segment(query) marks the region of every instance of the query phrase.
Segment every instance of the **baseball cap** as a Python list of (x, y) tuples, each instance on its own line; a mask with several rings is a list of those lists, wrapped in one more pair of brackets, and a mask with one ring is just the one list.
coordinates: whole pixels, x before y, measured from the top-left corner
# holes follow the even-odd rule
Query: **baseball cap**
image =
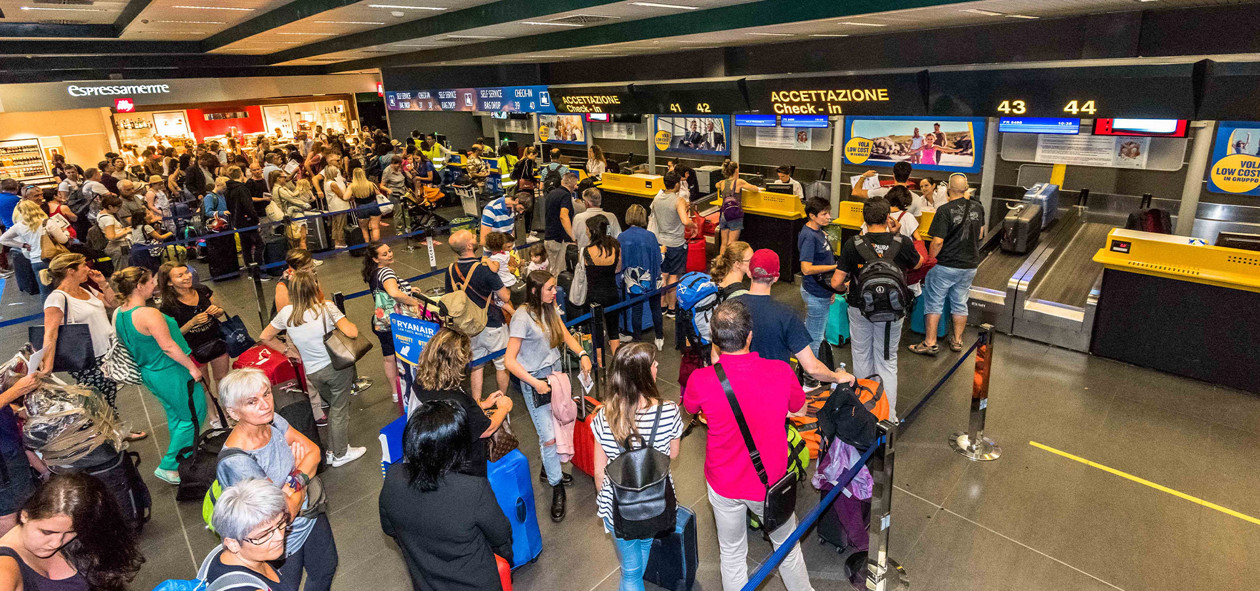
[(769, 249), (760, 249), (755, 251), (749, 265), (750, 273), (753, 279), (767, 279), (780, 277), (780, 260), (778, 254)]

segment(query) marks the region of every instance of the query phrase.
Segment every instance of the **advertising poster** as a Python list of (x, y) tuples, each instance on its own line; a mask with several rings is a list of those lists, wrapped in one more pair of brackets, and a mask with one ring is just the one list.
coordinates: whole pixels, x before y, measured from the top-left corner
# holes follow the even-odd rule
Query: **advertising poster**
[(390, 317), (396, 360), (401, 385), (400, 392), (410, 392), (414, 382), (420, 354), (424, 346), (441, 327), (436, 323), (401, 314), (393, 313)]
[(756, 147), (792, 150), (810, 150), (813, 129), (805, 128), (771, 127), (755, 127)]
[(728, 134), (730, 127), (730, 116), (671, 116), (659, 115), (655, 118), (656, 126), (654, 142), (658, 150), (687, 153), (718, 155), (729, 155)]
[(904, 117), (896, 118), (850, 117), (845, 119), (848, 126), (844, 151), (845, 162), (856, 165), (889, 166), (901, 161), (910, 162), (916, 170), (933, 170), (955, 172), (979, 172), (983, 159), (981, 154), (984, 143), (985, 120), (981, 118), (938, 118)]
[(586, 130), (582, 115), (539, 114), (538, 119), (538, 132), (540, 141), (546, 143), (559, 143), (584, 145), (586, 141)]
[(1215, 193), (1260, 196), (1260, 122), (1221, 122), (1217, 132), (1208, 177), (1208, 190)]
[(1038, 136), (1035, 163), (1066, 164), (1086, 166), (1116, 168), (1146, 169), (1151, 137), (1096, 136), (1092, 135), (1043, 135)]

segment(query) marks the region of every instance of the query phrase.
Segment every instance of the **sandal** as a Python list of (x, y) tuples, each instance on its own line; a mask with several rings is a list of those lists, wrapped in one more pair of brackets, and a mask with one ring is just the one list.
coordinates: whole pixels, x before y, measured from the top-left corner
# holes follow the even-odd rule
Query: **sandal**
[(131, 431), (124, 437), (125, 441), (129, 442), (142, 440), (148, 437), (147, 433), (143, 431)]
[(908, 346), (908, 348), (911, 352), (922, 355), (932, 356), (936, 356), (939, 351), (939, 345), (928, 345), (922, 342)]
[(963, 344), (961, 341), (955, 340), (952, 337), (948, 339), (948, 345), (951, 351), (956, 352), (961, 352), (963, 349)]

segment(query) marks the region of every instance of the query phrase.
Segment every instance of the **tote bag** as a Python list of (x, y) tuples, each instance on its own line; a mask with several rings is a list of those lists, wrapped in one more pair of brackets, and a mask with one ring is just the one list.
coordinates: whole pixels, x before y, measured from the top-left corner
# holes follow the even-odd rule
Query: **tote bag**
[[(63, 296), (64, 312), (56, 343), (56, 348), (52, 371), (59, 372), (81, 371), (92, 367), (95, 363), (96, 355), (93, 349), (89, 325), (82, 323), (68, 324), (69, 308), (68, 297), (63, 294), (58, 294)], [(28, 341), (38, 350), (43, 348), (44, 325), (28, 326)]]

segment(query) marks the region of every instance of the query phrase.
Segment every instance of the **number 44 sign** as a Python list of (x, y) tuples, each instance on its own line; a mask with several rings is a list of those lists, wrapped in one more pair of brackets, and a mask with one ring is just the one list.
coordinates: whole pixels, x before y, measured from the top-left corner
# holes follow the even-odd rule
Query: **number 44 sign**
[[(1029, 111), (1029, 102), (1021, 99), (1012, 99), (1010, 100), (1002, 100), (997, 107), (997, 111), (1006, 115), (1026, 115)], [(1095, 100), (1088, 100), (1082, 101), (1074, 100), (1070, 100), (1063, 106), (1063, 112), (1075, 115), (1083, 114), (1094, 115), (1097, 111)]]

